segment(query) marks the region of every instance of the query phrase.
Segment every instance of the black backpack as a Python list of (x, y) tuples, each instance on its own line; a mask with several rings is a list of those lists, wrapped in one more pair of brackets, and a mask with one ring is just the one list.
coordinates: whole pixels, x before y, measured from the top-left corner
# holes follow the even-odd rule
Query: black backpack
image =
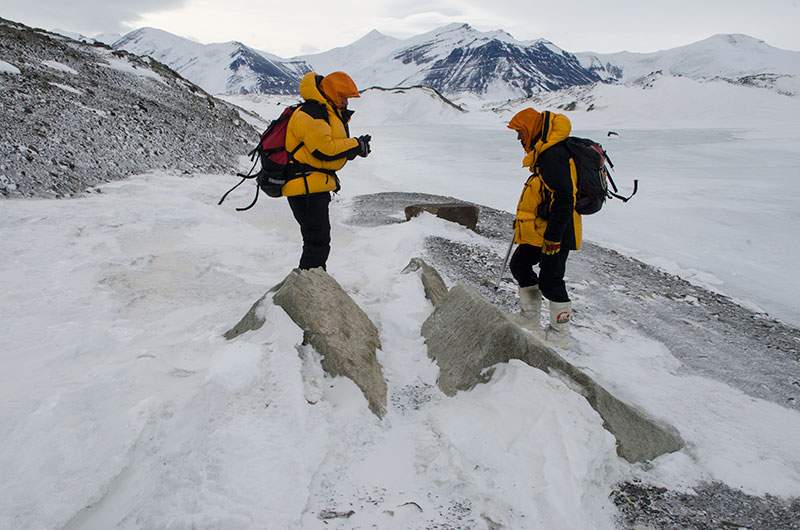
[[(264, 191), (269, 197), (282, 197), (282, 186), (290, 180), (307, 176), (313, 171), (327, 171), (313, 168), (304, 164), (296, 163), (294, 155), (304, 143), (300, 142), (292, 152), (286, 151), (285, 144), (286, 134), (291, 116), (301, 107), (320, 104), (314, 101), (307, 102), (287, 107), (277, 119), (273, 120), (261, 135), (259, 142), (253, 150), (247, 154), (254, 163), (248, 174), (236, 173), (242, 180), (224, 194), (218, 203), (220, 205), (231, 192), (248, 179), (256, 179), (257, 184), (255, 197), (249, 205), (243, 208), (236, 208), (237, 211), (244, 211), (253, 207), (258, 200), (259, 190)], [(260, 171), (254, 174), (253, 171), (260, 161)]]
[[(599, 144), (589, 139), (569, 136), (563, 142), (575, 164), (577, 172), (577, 191), (575, 211), (582, 215), (589, 215), (598, 212), (608, 198), (616, 198), (626, 202), (638, 191), (638, 180), (634, 180), (634, 188), (630, 196), (626, 197), (617, 194), (618, 189), (609, 172), (614, 166), (603, 147)], [(609, 183), (613, 190), (609, 190)]]

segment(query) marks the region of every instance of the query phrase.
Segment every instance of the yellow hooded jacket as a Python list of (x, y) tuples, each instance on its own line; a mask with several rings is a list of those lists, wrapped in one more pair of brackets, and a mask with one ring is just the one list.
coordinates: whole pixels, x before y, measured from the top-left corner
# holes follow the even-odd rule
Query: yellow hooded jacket
[[(341, 169), (348, 160), (355, 157), (359, 150), (358, 139), (349, 137), (347, 125), (352, 112), (335, 107), (325, 97), (319, 87), (323, 77), (313, 72), (308, 72), (302, 79), (300, 85), (300, 95), (305, 101), (319, 103), (312, 106), (305, 105), (293, 113), (288, 124), (285, 143), (287, 151), (292, 152), (302, 143), (300, 147), (294, 154), (295, 161), (308, 166), (311, 173), (303, 177), (290, 180), (282, 188), (282, 196), (294, 196), (339, 190), (339, 182), (335, 172)], [(325, 171), (312, 171), (318, 169)]]
[(522, 132), (527, 153), (523, 160), (523, 167), (528, 167), (532, 173), (525, 184), (517, 208), (515, 223), (515, 243), (541, 247), (545, 239), (562, 243), (562, 247), (572, 250), (580, 249), (582, 237), (582, 218), (574, 209), (577, 186), (577, 173), (575, 165), (566, 148), (558, 143), (567, 138), (571, 131), (571, 125), (567, 116), (546, 111), (540, 114), (532, 109), (525, 109), (513, 117), (508, 127)]

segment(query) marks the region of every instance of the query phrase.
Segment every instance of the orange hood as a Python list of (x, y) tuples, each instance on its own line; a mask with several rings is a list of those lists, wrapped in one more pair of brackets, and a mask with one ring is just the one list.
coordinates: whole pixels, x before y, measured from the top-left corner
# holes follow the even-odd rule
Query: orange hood
[(526, 108), (519, 112), (512, 118), (507, 126), (510, 129), (522, 132), (523, 137), (522, 142), (526, 153), (531, 151), (531, 141), (537, 134), (541, 132), (543, 124), (543, 115), (532, 108)]
[(321, 81), (319, 86), (324, 95), (335, 105), (340, 108), (343, 108), (342, 101), (343, 98), (351, 98), (360, 97), (356, 84), (349, 75), (344, 72), (338, 71), (325, 76)]
[(533, 167), (539, 155), (553, 145), (567, 138), (571, 131), (571, 124), (567, 116), (547, 111), (540, 113), (531, 108), (527, 108), (517, 113), (508, 124), (508, 128), (523, 132), (523, 143), (526, 153), (523, 162), (524, 167)]

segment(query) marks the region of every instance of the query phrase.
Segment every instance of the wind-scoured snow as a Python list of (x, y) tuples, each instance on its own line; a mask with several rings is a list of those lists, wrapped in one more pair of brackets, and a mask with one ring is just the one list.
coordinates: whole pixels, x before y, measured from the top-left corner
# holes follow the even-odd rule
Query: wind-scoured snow
[(148, 68), (141, 68), (137, 67), (127, 60), (112, 56), (110, 52), (103, 63), (97, 63), (101, 66), (143, 77), (150, 78), (165, 84), (168, 83), (159, 74)]
[[(660, 315), (630, 314), (592, 300), (597, 286), (568, 266), (567, 281), (577, 306), (567, 357), (616, 396), (677, 429), (687, 446), (644, 465), (630, 465), (616, 455), (613, 439), (588, 403), (558, 378), (516, 361), (497, 366), (489, 382), (447, 398), (436, 387), (437, 370), (419, 330), (433, 309), (417, 276), (401, 272), (410, 259), (428, 253), (430, 237), (485, 250), (499, 261), (506, 247), (496, 240), (426, 214), (409, 221), (373, 226), (355, 222), (357, 197), (380, 192), (415, 192), (456, 197), (512, 213), (527, 175), (519, 143), (505, 125), (514, 112), (527, 106), (567, 113), (576, 134), (601, 140), (615, 163), (615, 181), (626, 192), (636, 177), (642, 189), (628, 204), (612, 202), (584, 221), (585, 237), (674, 272), (797, 326), (800, 289), (792, 274), (800, 254), (790, 238), (800, 231), (800, 193), (794, 183), (800, 163), (797, 98), (750, 86), (655, 75), (637, 84), (571, 89), (499, 105), (468, 97), (456, 101), (470, 112), (461, 112), (429, 89), (371, 90), (352, 100), (351, 135), (371, 134), (373, 152), (341, 170), (342, 190), (331, 205), (332, 249), (328, 270), (377, 326), (382, 346), (377, 353), (389, 386), (387, 416), (377, 419), (352, 381), (323, 375), (318, 354), (303, 342), (303, 333), (279, 307), (266, 304), (264, 327), (228, 342), (221, 336), (298, 263), (302, 238), (286, 201), (264, 198), (247, 213), (233, 210), (250, 202), (254, 187), (242, 186), (220, 207), (216, 201), (239, 179), (232, 174), (154, 171), (111, 183), (71, 199), (7, 199), (2, 201), (0, 261), (0, 425), (0, 527), (12, 529), (196, 529), (514, 528), (558, 530), (622, 528), (611, 493), (621, 481), (637, 481), (690, 495), (708, 481), (772, 500), (774, 511), (795, 509), (800, 492), (800, 415), (795, 404), (762, 398), (718, 377), (696, 374), (636, 321)], [(247, 95), (224, 97), (244, 108), (241, 119), (261, 128), (296, 97)], [(56, 72), (64, 86), (76, 75), (37, 62), (8, 77)], [(623, 294), (628, 287), (612, 268), (603, 276), (604, 286)], [(685, 340), (703, 342), (703, 323), (691, 322), (696, 332)], [(655, 280), (645, 296), (670, 297)], [(752, 362), (768, 359), (772, 350), (767, 340)], [(679, 307), (667, 317), (677, 321), (690, 318)], [(243, 146), (239, 170), (250, 168)], [(218, 104), (203, 95), (197, 105)], [(753, 326), (769, 320), (754, 313)], [(444, 274), (448, 286), (461, 279)]]
[[(4, 527), (114, 528), (264, 528), (369, 527), (549, 528), (614, 528), (615, 509), (608, 496), (617, 480), (634, 477), (671, 488), (687, 489), (703, 480), (718, 480), (749, 493), (800, 496), (800, 461), (794, 448), (800, 417), (796, 411), (754, 398), (724, 384), (685, 373), (667, 348), (606, 315), (580, 314), (573, 338), (587, 353), (571, 359), (587, 367), (617, 395), (676, 427), (687, 442), (687, 450), (657, 459), (650, 468), (631, 467), (615, 455), (614, 441), (586, 401), (557, 379), (516, 361), (499, 367), (489, 383), (447, 399), (435, 386), (437, 372), (418, 330), (432, 310), (417, 276), (400, 272), (409, 259), (424, 252), (426, 238), (433, 235), (470, 244), (486, 244), (483, 237), (427, 214), (409, 223), (357, 228), (349, 224), (351, 197), (383, 188), (372, 167), (359, 159), (342, 172), (344, 190), (332, 206), (333, 250), (328, 269), (377, 325), (383, 348), (378, 352), (390, 389), (389, 413), (379, 422), (352, 381), (323, 377), (316, 353), (303, 344), (302, 333), (279, 308), (268, 306), (265, 327), (229, 343), (221, 337), (264, 292), (296, 265), (301, 240), (286, 201), (264, 199), (246, 214), (233, 211), (237, 201), (249, 201), (251, 188), (236, 194), (221, 208), (215, 202), (236, 178), (213, 175), (178, 176), (154, 173), (103, 186), (103, 193), (72, 200), (6, 200), (1, 228), (8, 236), (2, 252), (0, 276), (7, 287), (0, 308), (7, 330), (2, 339), (2, 420), (5, 425), (0, 462), (5, 477), (0, 498), (0, 520)], [(404, 142), (399, 130), (392, 138), (376, 127), (376, 162), (390, 163)], [(463, 195), (486, 194), (485, 181), (470, 174), (455, 174)], [(435, 165), (431, 173), (409, 174), (404, 186), (419, 189), (439, 188)], [(635, 216), (640, 229), (649, 221)]]
[(75, 75), (79, 75), (77, 71), (64, 64), (57, 61), (51, 60), (46, 60), (41, 63), (58, 71), (67, 73)]
[(21, 72), (17, 67), (11, 64), (4, 61), (0, 61), (0, 73), (13, 74), (20, 74)]

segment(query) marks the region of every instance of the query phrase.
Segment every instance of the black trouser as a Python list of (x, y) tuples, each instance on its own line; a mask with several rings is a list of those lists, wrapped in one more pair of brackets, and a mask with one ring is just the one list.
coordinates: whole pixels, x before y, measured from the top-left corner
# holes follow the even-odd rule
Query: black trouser
[(329, 213), (330, 193), (325, 192), (310, 195), (294, 196), (288, 197), (289, 204), (295, 218), (299, 224), (303, 241), (303, 249), (299, 265), (299, 269), (309, 269), (319, 267), (326, 269), (326, 262), (330, 252), (330, 228)]
[[(564, 277), (569, 250), (564, 248), (554, 255), (543, 255), (541, 247), (525, 244), (519, 244), (510, 261), (510, 271), (520, 287), (528, 287), (538, 284), (543, 296), (552, 302), (570, 302), (567, 292)], [(533, 266), (539, 263), (539, 273), (538, 278)]]

